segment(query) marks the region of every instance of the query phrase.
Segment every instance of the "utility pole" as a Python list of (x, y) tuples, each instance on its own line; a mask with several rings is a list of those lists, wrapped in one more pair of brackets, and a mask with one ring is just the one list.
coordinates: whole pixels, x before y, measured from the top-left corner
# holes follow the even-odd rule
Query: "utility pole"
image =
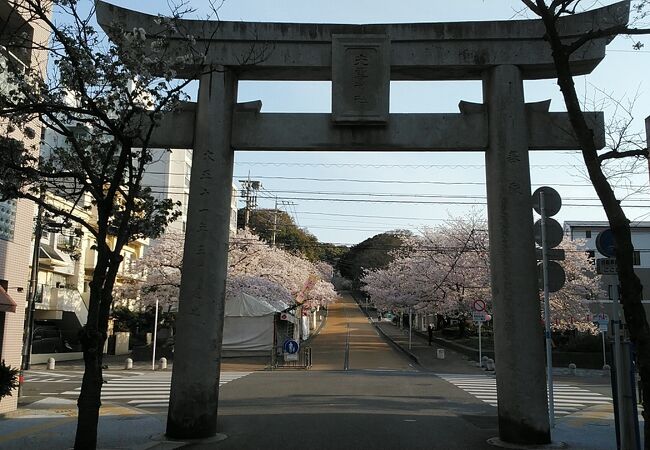
[(275, 202), (274, 210), (273, 223), (273, 228), (272, 232), (271, 245), (275, 247), (276, 241), (277, 224), (278, 208), (278, 202), (277, 197), (276, 195)]
[(40, 243), (43, 231), (43, 207), (39, 204), (36, 220), (34, 235), (34, 247), (32, 257), (32, 262), (27, 299), (27, 308), (24, 329), (24, 334), (22, 354), (22, 370), (30, 370), (31, 351), (33, 335), (33, 329), (35, 305), (37, 291), (40, 248)]
[[(645, 118), (645, 147), (648, 152), (650, 152), (650, 116), (649, 116)], [(650, 178), (650, 158), (648, 158), (648, 175)]]
[(248, 228), (250, 221), (250, 215), (252, 210), (257, 207), (257, 193), (262, 186), (260, 181), (255, 180), (251, 180), (250, 176), (245, 180), (239, 180), (242, 185), (243, 192), (242, 193), (242, 198), (244, 198), (246, 204), (245, 207), (244, 228)]

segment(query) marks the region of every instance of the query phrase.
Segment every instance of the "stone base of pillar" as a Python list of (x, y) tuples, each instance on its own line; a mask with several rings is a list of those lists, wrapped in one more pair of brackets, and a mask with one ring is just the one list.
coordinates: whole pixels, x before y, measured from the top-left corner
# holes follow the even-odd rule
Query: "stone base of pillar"
[(553, 442), (549, 444), (535, 445), (515, 444), (502, 441), (499, 437), (495, 437), (487, 440), (487, 443), (495, 447), (502, 448), (511, 449), (534, 450), (547, 450), (562, 449), (569, 448), (567, 444), (563, 442)]
[[(177, 444), (209, 444), (219, 442), (224, 440), (228, 437), (226, 434), (218, 433), (213, 436), (208, 438), (192, 439), (187, 438), (181, 439), (177, 439), (171, 438), (164, 434), (155, 435), (151, 437), (151, 440), (155, 442)], [(176, 447), (169, 447), (172, 448), (178, 448)]]

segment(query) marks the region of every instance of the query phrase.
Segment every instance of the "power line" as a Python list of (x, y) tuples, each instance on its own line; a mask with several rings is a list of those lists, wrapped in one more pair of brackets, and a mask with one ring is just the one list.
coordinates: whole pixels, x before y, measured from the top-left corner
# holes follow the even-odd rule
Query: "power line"
[[(413, 184), (454, 186), (457, 185), (468, 185), (485, 186), (486, 182), (457, 182), (435, 181), (393, 180), (362, 179), (342, 178), (326, 178), (304, 177), (269, 176), (257, 176), (255, 178), (300, 181), (333, 182), (345, 182), (371, 184), (404, 184), (409, 185)], [(552, 186), (565, 187), (593, 187), (593, 184), (559, 183), (552, 183)], [(635, 188), (637, 189), (650, 187), (650, 185), (647, 184), (643, 185), (632, 185), (624, 186), (627, 188)], [(541, 186), (546, 185), (539, 183), (532, 183), (531, 186)], [(237, 175), (232, 178), (238, 178)]]
[(297, 211), (301, 214), (308, 215), (320, 215), (340, 217), (354, 217), (367, 218), (390, 219), (410, 220), (433, 221), (440, 221), (453, 220), (453, 218), (442, 219), (440, 218), (429, 218), (411, 217), (389, 216), (366, 215), (354, 214), (330, 213), (319, 212), (315, 212)]
[[(487, 205), (486, 201), (469, 202), (455, 201), (446, 201), (442, 200), (438, 201), (408, 200), (388, 200), (364, 199), (328, 198), (324, 197), (320, 198), (316, 197), (278, 197), (278, 200), (289, 201), (323, 201), (336, 202), (359, 203), (377, 203), (400, 204), (427, 204), (456, 205), (479, 206)], [(567, 203), (563, 206), (574, 207), (600, 207), (603, 205), (597, 204), (589, 204)], [(650, 205), (626, 204), (624, 208), (650, 208)], [(169, 194), (169, 191), (160, 191), (152, 190), (151, 193), (164, 194)], [(593, 199), (584, 199), (587, 200), (599, 201), (595, 198)], [(476, 196), (471, 196), (467, 198), (480, 198)], [(650, 201), (638, 199), (634, 201)], [(448, 196), (444, 196), (441, 198), (448, 198)]]
[[(376, 192), (357, 192), (335, 191), (321, 191), (299, 190), (264, 190), (272, 194), (274, 198), (276, 194), (282, 193), (285, 194), (300, 194), (323, 195), (352, 196), (383, 197), (396, 197), (419, 198), (438, 198), (461, 199), (487, 199), (486, 195), (462, 194), (426, 194), (404, 193)], [(599, 201), (599, 199), (594, 197), (564, 197), (563, 200), (582, 201)], [(625, 200), (633, 200), (641, 202), (650, 202), (649, 198), (634, 198), (630, 196)]]
[[(304, 194), (324, 196), (346, 196), (371, 197), (421, 198), (450, 199), (473, 199), (484, 200), (488, 198), (484, 195), (468, 194), (423, 194), (409, 193), (387, 192), (362, 192), (328, 191), (296, 190), (269, 190), (265, 189), (262, 191), (268, 195), (257, 194), (261, 197), (272, 200), (276, 198), (287, 201), (293, 199), (289, 197), (278, 197), (277, 194), (295, 194), (302, 195)], [(564, 200), (573, 201), (588, 201), (599, 202), (598, 197), (564, 197)], [(650, 198), (641, 197), (641, 199), (631, 195), (621, 201), (650, 202)], [(171, 190), (159, 191), (152, 189), (152, 193), (159, 193), (180, 194)], [(295, 199), (316, 200), (321, 198), (305, 198), (295, 197)], [(343, 201), (335, 198), (322, 198), (322, 200)], [(414, 203), (404, 200), (396, 200), (393, 202)], [(573, 205), (576, 206), (601, 206), (598, 204), (594, 205)], [(357, 199), (360, 201), (374, 201), (369, 199)], [(356, 199), (345, 199), (345, 201), (356, 201)], [(147, 186), (151, 188), (160, 186)], [(245, 188), (244, 192), (248, 192)]]
[[(357, 163), (313, 163), (291, 162), (266, 162), (244, 161), (238, 161), (234, 165), (259, 166), (273, 166), (278, 167), (282, 166), (305, 167), (342, 167), (365, 168), (408, 168), (427, 169), (436, 168), (445, 169), (462, 168), (485, 169), (485, 164), (379, 164)], [(555, 164), (553, 165), (530, 165), (530, 167), (549, 169), (565, 168), (570, 167), (575, 168), (579, 165), (563, 164)]]

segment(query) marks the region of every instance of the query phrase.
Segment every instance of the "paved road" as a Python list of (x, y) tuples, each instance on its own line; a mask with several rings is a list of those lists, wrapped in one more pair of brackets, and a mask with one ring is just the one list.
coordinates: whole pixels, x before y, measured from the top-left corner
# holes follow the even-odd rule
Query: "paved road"
[(326, 325), (312, 343), (312, 370), (416, 370), (410, 365), (410, 361), (400, 352), (396, 352), (385, 340), (380, 337), (375, 328), (361, 311), (350, 295), (343, 295), (340, 301), (330, 307)]
[[(263, 370), (263, 365), (234, 364), (226, 367), (233, 370), (222, 372), (218, 428), (227, 438), (217, 444), (190, 444), (186, 448), (207, 449), (351, 449), (492, 449), (485, 440), (498, 434), (495, 402), (494, 379), (459, 358), (438, 360), (425, 370), (413, 366), (411, 361), (382, 338), (350, 297), (344, 296), (339, 303), (331, 307), (326, 325), (312, 341), (313, 366), (311, 370)], [(127, 423), (105, 417), (100, 422), (100, 447), (123, 447), (123, 441), (141, 445), (152, 435), (163, 434), (166, 414), (165, 402), (169, 384), (169, 373), (115, 371), (106, 373), (109, 379), (104, 391), (105, 408), (121, 408), (117, 413), (132, 421), (133, 426), (116, 434), (112, 429)], [(37, 371), (28, 372), (26, 392), (72, 399), (77, 395), (81, 372), (73, 370)], [(605, 395), (600, 396), (587, 387), (585, 391), (561, 386), (566, 394), (577, 398), (567, 399), (566, 407), (580, 409), (591, 402), (609, 402)], [(71, 421), (66, 429), (50, 435), (47, 447), (30, 446), (30, 448), (56, 448), (69, 446), (74, 429)], [(16, 448), (25, 448), (26, 441), (15, 440)], [(141, 428), (146, 428), (148, 436), (143, 436)], [(423, 352), (434, 352), (427, 345)]]

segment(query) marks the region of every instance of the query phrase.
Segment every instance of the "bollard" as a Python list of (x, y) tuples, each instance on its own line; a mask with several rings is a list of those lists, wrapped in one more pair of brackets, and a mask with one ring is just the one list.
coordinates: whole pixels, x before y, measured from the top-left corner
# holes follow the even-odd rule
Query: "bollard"
[(494, 371), (495, 369), (494, 359), (488, 358), (488, 359), (486, 362), (486, 370), (489, 371)]
[(486, 367), (487, 362), (489, 358), (487, 356), (483, 356), (481, 359), (480, 363), (480, 367)]
[(54, 370), (55, 368), (55, 360), (53, 357), (49, 357), (47, 361), (47, 370)]
[(130, 358), (126, 358), (125, 363), (125, 370), (128, 370), (133, 368), (133, 360)]
[(576, 364), (572, 363), (570, 363), (568, 367), (569, 367), (569, 369), (570, 375), (575, 376), (576, 374)]
[(444, 348), (441, 348), (437, 349), (437, 359), (445, 359), (445, 350)]
[(605, 364), (602, 369), (602, 372), (603, 370), (602, 376), (611, 377), (611, 369), (610, 365), (606, 364)]
[(163, 370), (167, 369), (167, 360), (165, 357), (161, 357), (159, 360), (158, 368), (159, 370)]

